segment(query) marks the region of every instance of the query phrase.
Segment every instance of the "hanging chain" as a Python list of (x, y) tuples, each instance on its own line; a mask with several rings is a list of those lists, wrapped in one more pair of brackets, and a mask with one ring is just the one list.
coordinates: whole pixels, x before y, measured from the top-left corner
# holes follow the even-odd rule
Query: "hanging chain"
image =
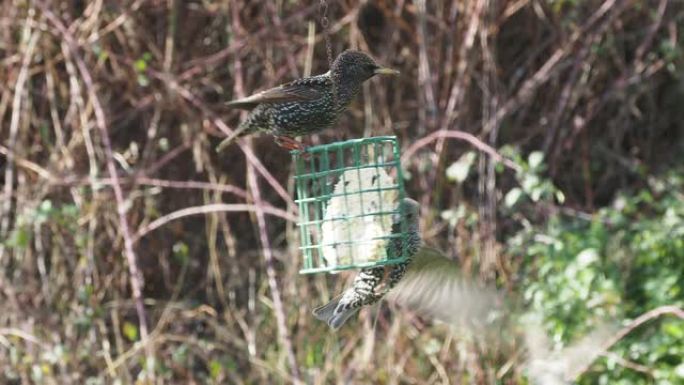
[(330, 38), (329, 33), (329, 20), (327, 14), (329, 6), (326, 0), (320, 0), (319, 5), (319, 14), (320, 22), (322, 30), (326, 44), (327, 56), (329, 64), (329, 67), (332, 67), (333, 60), (332, 51), (332, 47)]
[[(322, 32), (325, 40), (326, 46), (327, 57), (330, 71), (332, 71), (332, 68), (334, 59), (333, 60), (332, 46), (329, 31), (329, 19), (327, 16), (329, 6), (326, 0), (320, 0), (319, 5), (319, 20), (322, 28)], [(337, 94), (336, 85), (335, 81), (332, 81), (332, 93), (333, 97), (334, 109), (337, 109)], [(332, 77), (332, 72), (331, 73), (331, 79)]]

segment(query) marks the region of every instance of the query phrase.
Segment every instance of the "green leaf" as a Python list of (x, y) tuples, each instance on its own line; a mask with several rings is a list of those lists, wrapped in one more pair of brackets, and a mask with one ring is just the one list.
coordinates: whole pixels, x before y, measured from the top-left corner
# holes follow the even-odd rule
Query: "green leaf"
[(140, 74), (137, 76), (138, 83), (141, 87), (145, 87), (149, 85), (149, 80), (146, 75)]
[(537, 175), (528, 173), (526, 174), (525, 174), (522, 180), (521, 185), (523, 189), (525, 192), (530, 193), (540, 184), (540, 179)]
[(505, 196), (504, 201), (506, 206), (510, 208), (511, 207), (512, 207), (518, 202), (521, 197), (523, 193), (521, 189), (517, 187), (515, 187), (510, 190)]
[(35, 213), (35, 221), (39, 223), (39, 224), (44, 222), (48, 220), (49, 218), (55, 211), (51, 200), (43, 200)]
[(663, 331), (667, 334), (672, 336), (678, 339), (684, 339), (684, 324), (680, 322), (667, 322), (662, 325), (662, 327)]
[(178, 261), (183, 264), (187, 264), (189, 257), (189, 248), (187, 244), (183, 242), (176, 242), (172, 247), (174, 259)]
[(563, 192), (559, 190), (556, 190), (555, 193), (556, 198), (559, 203), (562, 204), (565, 202), (565, 196)]
[(223, 368), (220, 362), (216, 359), (212, 359), (209, 364), (210, 374), (211, 378), (215, 380), (221, 375)]
[(13, 247), (21, 249), (27, 247), (30, 240), (30, 233), (26, 228), (22, 226), (13, 230), (10, 235), (6, 243), (9, 247)]
[(135, 61), (134, 66), (137, 72), (144, 72), (147, 68), (147, 62), (143, 59), (139, 59)]
[(185, 344), (182, 344), (176, 348), (171, 354), (172, 360), (175, 364), (180, 364), (178, 365), (185, 363), (187, 360), (189, 351), (189, 347)]
[(125, 321), (123, 325), (123, 333), (126, 338), (130, 341), (133, 342), (137, 340), (138, 338), (138, 330), (137, 326), (130, 322), (126, 321)]
[(684, 379), (684, 363), (680, 363), (674, 370), (674, 373), (677, 378), (682, 379)]
[(530, 198), (533, 202), (538, 202), (540, 199), (544, 191), (544, 189), (540, 187), (535, 187), (537, 188), (534, 188), (529, 192)]
[(462, 183), (467, 178), (470, 169), (477, 155), (473, 152), (467, 152), (460, 157), (457, 161), (453, 163), (447, 168), (446, 173), (447, 178), (451, 181), (458, 183)]
[(442, 211), (440, 215), (442, 219), (448, 222), (451, 226), (455, 226), (459, 220), (465, 217), (467, 213), (465, 205), (460, 205), (454, 209), (450, 209)]
[(539, 151), (533, 151), (528, 157), (528, 163), (531, 169), (537, 169), (542, 163), (544, 159), (544, 156), (543, 152)]

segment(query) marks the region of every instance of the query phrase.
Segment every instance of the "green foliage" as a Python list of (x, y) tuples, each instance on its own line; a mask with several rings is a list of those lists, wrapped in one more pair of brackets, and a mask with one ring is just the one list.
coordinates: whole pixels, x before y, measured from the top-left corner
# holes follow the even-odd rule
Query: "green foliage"
[(544, 156), (542, 152), (536, 151), (529, 154), (527, 159), (523, 159), (516, 149), (506, 146), (500, 151), (514, 160), (522, 169), (515, 175), (520, 187), (511, 188), (505, 196), (504, 201), (506, 207), (513, 208), (525, 197), (532, 202), (538, 202), (543, 199), (548, 199), (555, 198), (558, 202), (563, 203), (565, 199), (564, 194), (554, 186), (552, 182), (541, 175), (547, 170), (544, 161)]
[(123, 333), (129, 341), (135, 342), (138, 338), (138, 330), (137, 326), (130, 322), (126, 321), (123, 325)]
[(446, 173), (447, 179), (454, 182), (459, 183), (465, 181), (468, 176), (470, 169), (474, 162), (476, 158), (476, 154), (477, 153), (470, 151), (463, 154), (457, 161), (453, 163), (447, 168)]
[(57, 206), (51, 200), (47, 199), (42, 201), (38, 206), (27, 209), (18, 216), (16, 228), (12, 231), (7, 239), (0, 241), (10, 248), (25, 249), (29, 244), (33, 235), (33, 229), (37, 226), (50, 223), (68, 231), (68, 232), (75, 235), (77, 227), (77, 219), (79, 215), (79, 210), (77, 206), (73, 204), (65, 204)]
[[(625, 323), (655, 308), (666, 305), (684, 306), (684, 195), (684, 181), (674, 173), (658, 179), (652, 177), (648, 188), (630, 195), (622, 195), (616, 198), (612, 206), (602, 209), (590, 219), (570, 218), (558, 215), (552, 217), (545, 225), (525, 228), (508, 242), (510, 252), (524, 256), (524, 297), (531, 309), (544, 315), (547, 331), (554, 341), (560, 344), (577, 338), (607, 319), (621, 320)], [(644, 384), (649, 383), (670, 384), (682, 383), (684, 379), (684, 343), (684, 321), (666, 316), (649, 322), (633, 331), (611, 349), (611, 353), (597, 362), (592, 370), (582, 376), (580, 384)], [(639, 365), (649, 370), (634, 370)], [(625, 365), (626, 361), (638, 365)]]
[(145, 87), (149, 85), (149, 78), (145, 74), (148, 68), (150, 62), (152, 58), (152, 56), (149, 52), (145, 52), (140, 58), (135, 61), (134, 66), (137, 73), (137, 81), (140, 86)]

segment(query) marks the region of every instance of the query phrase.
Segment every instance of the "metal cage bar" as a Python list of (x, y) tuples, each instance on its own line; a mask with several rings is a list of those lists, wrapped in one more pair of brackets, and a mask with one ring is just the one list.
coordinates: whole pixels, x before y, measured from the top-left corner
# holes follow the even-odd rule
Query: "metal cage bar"
[[(304, 151), (291, 151), (295, 164), (296, 203), (299, 209), (298, 226), (300, 230), (300, 250), (303, 256), (301, 274), (317, 273), (366, 268), (403, 262), (408, 257), (407, 252), (408, 225), (398, 203), (405, 197), (399, 145), (395, 136), (376, 137), (356, 139), (311, 147)], [(390, 225), (385, 233), (363, 239), (354, 239), (353, 228), (360, 221), (371, 221)], [(342, 223), (348, 238), (324, 243), (325, 223)], [(372, 173), (374, 180), (388, 182), (387, 178), (391, 175), (395, 182), (363, 189), (362, 174), (368, 175)], [(371, 246), (386, 245), (371, 259), (366, 260), (358, 252), (359, 247)], [(341, 261), (324, 254), (332, 248), (336, 250), (348, 250), (352, 260)], [(334, 199), (343, 205), (342, 214), (331, 216), (326, 210)], [(401, 239), (400, 254), (390, 252), (393, 248), (386, 246), (397, 239)], [(350, 205), (352, 201), (360, 205), (362, 212), (353, 214)], [(368, 201), (377, 203), (377, 207), (368, 212), (364, 211)], [(398, 226), (401, 231), (392, 233), (397, 215), (402, 219)], [(381, 226), (384, 232), (386, 226)]]

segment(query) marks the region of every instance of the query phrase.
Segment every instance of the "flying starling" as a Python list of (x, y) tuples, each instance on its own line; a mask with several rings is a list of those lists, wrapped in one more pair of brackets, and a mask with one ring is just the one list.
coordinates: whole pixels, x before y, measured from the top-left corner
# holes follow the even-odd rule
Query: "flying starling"
[(299, 79), (272, 89), (266, 90), (245, 98), (229, 102), (227, 106), (234, 108), (253, 109), (245, 121), (240, 124), (236, 130), (217, 147), (218, 152), (232, 143), (236, 138), (258, 132), (267, 132), (275, 136), (277, 144), (287, 149), (304, 149), (303, 145), (295, 140), (294, 137), (320, 131), (333, 125), (361, 89), (362, 83), (375, 75), (397, 75), (398, 71), (380, 66), (366, 54), (358, 51), (348, 50), (338, 56), (327, 73), (320, 75)]
[(388, 242), (386, 252), (390, 255), (399, 255), (403, 247), (408, 258), (399, 264), (362, 269), (356, 276), (352, 286), (327, 304), (313, 310), (313, 315), (328, 324), (333, 330), (337, 330), (353, 315), (364, 306), (372, 305), (384, 298), (425, 316), (454, 325), (484, 326), (493, 319), (492, 312), (501, 311), (501, 297), (495, 288), (483, 286), (478, 286), (462, 278), (458, 264), (436, 249), (423, 245), (419, 230), (419, 203), (406, 197), (399, 205), (400, 217), (395, 216), (392, 226), (392, 233), (397, 234), (402, 230), (401, 219), (406, 222), (407, 237), (405, 242), (400, 238), (395, 238)]
[[(352, 286), (327, 304), (313, 310), (313, 316), (325, 322), (334, 330), (339, 329), (346, 321), (362, 307), (376, 303), (403, 278), (407, 268), (410, 264), (413, 256), (421, 247), (421, 239), (418, 228), (418, 220), (419, 206), (417, 202), (408, 198), (401, 201), (399, 211), (402, 217), (396, 218), (392, 226), (392, 233), (397, 234), (401, 232), (401, 220), (406, 221), (408, 234), (406, 238), (406, 253), (408, 257), (406, 261), (390, 266), (384, 266), (362, 269), (355, 278)], [(400, 255), (404, 242), (401, 237), (390, 240), (387, 246), (387, 254), (392, 255)], [(385, 288), (380, 287), (387, 274)]]

